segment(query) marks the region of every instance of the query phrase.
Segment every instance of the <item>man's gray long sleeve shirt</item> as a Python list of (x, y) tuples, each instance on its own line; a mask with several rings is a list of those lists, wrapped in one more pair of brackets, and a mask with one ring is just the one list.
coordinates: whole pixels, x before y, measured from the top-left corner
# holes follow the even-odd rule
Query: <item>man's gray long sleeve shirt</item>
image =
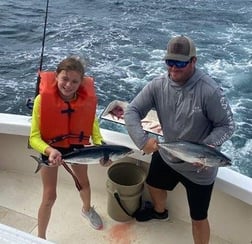
[[(133, 100), (128, 106), (124, 116), (127, 129), (130, 136), (138, 148), (141, 150), (148, 140), (148, 134), (142, 128), (141, 121), (151, 109), (155, 109), (162, 129), (165, 141), (167, 142), (179, 139), (203, 143), (215, 146), (219, 146), (229, 139), (233, 133), (235, 128), (232, 112), (227, 100), (218, 84), (206, 74), (200, 70), (196, 69), (194, 75), (182, 86), (178, 85), (169, 78), (167, 73), (154, 79), (146, 85), (143, 89)], [(165, 162), (169, 164), (172, 168), (191, 180), (196, 183), (205, 185), (213, 182), (217, 174), (217, 168), (209, 168), (198, 173), (196, 167), (189, 163), (172, 163), (172, 159), (170, 155), (160, 149), (160, 153)]]

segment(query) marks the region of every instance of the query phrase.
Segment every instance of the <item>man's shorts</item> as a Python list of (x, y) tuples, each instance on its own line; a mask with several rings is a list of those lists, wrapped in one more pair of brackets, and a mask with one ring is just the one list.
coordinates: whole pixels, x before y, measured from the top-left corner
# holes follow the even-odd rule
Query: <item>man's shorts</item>
[(171, 168), (160, 156), (159, 152), (153, 153), (151, 162), (147, 178), (146, 183), (151, 186), (157, 188), (170, 191), (174, 189), (179, 182), (183, 184), (186, 190), (190, 211), (190, 215), (193, 220), (202, 220), (206, 219), (214, 183), (210, 185), (202, 185), (196, 184), (191, 181)]

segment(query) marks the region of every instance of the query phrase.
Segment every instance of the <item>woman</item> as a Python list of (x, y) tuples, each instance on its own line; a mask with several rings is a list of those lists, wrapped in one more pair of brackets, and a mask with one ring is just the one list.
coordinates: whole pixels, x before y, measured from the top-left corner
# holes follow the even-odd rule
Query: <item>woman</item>
[[(40, 94), (35, 98), (34, 103), (30, 136), (29, 141), (32, 148), (41, 153), (43, 159), (48, 159), (51, 167), (43, 167), (41, 170), (41, 175), (43, 186), (43, 196), (38, 215), (38, 237), (46, 239), (46, 231), (49, 221), (52, 207), (56, 199), (56, 191), (58, 167), (62, 162), (62, 155), (71, 151), (75, 148), (79, 148), (90, 144), (92, 138), (92, 143), (98, 145), (102, 144), (102, 136), (101, 136), (98, 122), (95, 116), (97, 101), (92, 77), (84, 77), (84, 66), (78, 58), (74, 57), (69, 57), (60, 62), (55, 72), (41, 72)], [(83, 203), (82, 216), (88, 219), (92, 227), (96, 229), (102, 229), (103, 225), (101, 218), (90, 204), (91, 200), (91, 193), (87, 171), (87, 165), (72, 165), (72, 169), (80, 184), (80, 197)]]

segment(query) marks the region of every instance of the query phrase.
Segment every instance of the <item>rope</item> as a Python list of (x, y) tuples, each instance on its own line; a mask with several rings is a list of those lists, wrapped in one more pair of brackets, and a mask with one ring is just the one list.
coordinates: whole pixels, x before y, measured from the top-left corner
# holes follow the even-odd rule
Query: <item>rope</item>
[(67, 164), (63, 161), (62, 164), (65, 169), (70, 173), (73, 178), (75, 182), (76, 188), (80, 191), (82, 188), (77, 178)]

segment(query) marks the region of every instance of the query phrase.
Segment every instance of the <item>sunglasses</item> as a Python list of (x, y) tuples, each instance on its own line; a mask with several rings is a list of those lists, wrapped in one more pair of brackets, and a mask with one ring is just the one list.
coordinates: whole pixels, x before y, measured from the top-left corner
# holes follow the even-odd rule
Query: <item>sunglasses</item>
[(185, 68), (188, 64), (190, 61), (191, 60), (187, 61), (183, 61), (171, 60), (166, 59), (168, 60), (165, 60), (166, 64), (171, 67), (173, 67), (175, 64), (176, 68)]

